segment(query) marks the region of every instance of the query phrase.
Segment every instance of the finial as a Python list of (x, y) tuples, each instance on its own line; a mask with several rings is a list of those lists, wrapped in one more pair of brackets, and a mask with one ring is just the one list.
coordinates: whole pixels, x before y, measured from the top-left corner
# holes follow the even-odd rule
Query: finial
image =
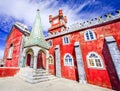
[(40, 11), (38, 8), (37, 11)]

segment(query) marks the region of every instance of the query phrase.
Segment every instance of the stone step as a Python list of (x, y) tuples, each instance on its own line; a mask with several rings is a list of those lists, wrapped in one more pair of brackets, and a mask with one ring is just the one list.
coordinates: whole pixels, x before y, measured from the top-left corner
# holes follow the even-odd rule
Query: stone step
[(32, 80), (28, 79), (25, 81), (32, 83), (33, 84), (46, 81), (57, 79), (57, 77), (53, 76), (51, 77), (50, 77), (46, 79), (36, 79)]
[(31, 80), (30, 79), (26, 80), (26, 81), (33, 84), (46, 81), (49, 81), (49, 79), (43, 79)]
[(28, 72), (37, 73), (48, 73), (48, 71), (46, 70), (40, 69), (34, 70), (34, 69), (23, 68), (19, 70), (21, 71), (20, 72), (24, 73)]
[(29, 77), (28, 76), (28, 74), (22, 74), (20, 75), (26, 77), (31, 78), (44, 78), (51, 77), (55, 77), (55, 76), (48, 74), (44, 74), (40, 75), (42, 74), (38, 75), (40, 74), (33, 75), (29, 75)]
[(47, 73), (43, 74), (39, 73), (40, 74), (33, 74), (33, 77), (40, 76), (49, 76), (51, 74)]
[(39, 69), (35, 70), (31, 68), (23, 68), (21, 69), (20, 70), (18, 74), (20, 78), (28, 82), (32, 83), (36, 83), (46, 81), (52, 80), (58, 78), (52, 75), (47, 71), (43, 69)]
[(22, 73), (21, 72), (18, 74), (23, 75), (29, 75), (34, 77), (35, 76), (45, 76), (50, 75), (50, 74), (46, 72), (47, 73), (26, 73), (28, 72), (24, 73), (26, 72)]
[(35, 77), (31, 76), (27, 77), (29, 76), (24, 76), (24, 77), (32, 80), (37, 79), (45, 79), (49, 77), (47, 76), (37, 76)]

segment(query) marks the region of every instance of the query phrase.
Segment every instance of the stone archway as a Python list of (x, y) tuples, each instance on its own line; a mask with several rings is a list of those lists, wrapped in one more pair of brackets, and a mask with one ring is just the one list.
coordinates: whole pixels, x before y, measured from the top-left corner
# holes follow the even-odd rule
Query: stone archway
[(29, 68), (33, 68), (34, 62), (33, 58), (34, 54), (32, 49), (28, 49), (26, 53), (26, 66), (31, 67)]
[(31, 59), (31, 55), (29, 54), (27, 54), (26, 66), (30, 66)]
[(46, 53), (42, 50), (41, 49), (38, 53), (37, 62), (37, 68), (40, 69), (46, 69)]

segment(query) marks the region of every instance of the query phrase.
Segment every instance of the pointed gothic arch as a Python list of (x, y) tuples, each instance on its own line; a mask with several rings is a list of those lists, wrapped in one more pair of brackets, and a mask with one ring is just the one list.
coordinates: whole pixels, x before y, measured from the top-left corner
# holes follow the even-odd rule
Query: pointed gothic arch
[(37, 68), (40, 69), (41, 68), (46, 69), (46, 51), (42, 49), (41, 48), (38, 52), (37, 61)]
[(29, 47), (26, 51), (26, 66), (28, 66), (32, 68), (33, 68), (33, 62), (34, 64), (33, 59), (34, 53), (32, 49), (30, 48)]
[(87, 41), (95, 40), (96, 39), (96, 35), (95, 35), (94, 31), (90, 30), (86, 30), (88, 31), (85, 31), (84, 35), (84, 39)]

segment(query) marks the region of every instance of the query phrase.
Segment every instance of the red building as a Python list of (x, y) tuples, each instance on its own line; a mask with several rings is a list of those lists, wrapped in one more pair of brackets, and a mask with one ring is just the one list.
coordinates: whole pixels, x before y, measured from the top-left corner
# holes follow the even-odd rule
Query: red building
[(48, 33), (49, 31), (49, 35), (46, 39), (50, 45), (49, 53), (54, 62), (50, 62), (49, 67), (49, 71), (56, 76), (65, 78), (78, 81), (82, 83), (88, 83), (101, 86), (104, 87), (116, 89), (120, 89), (120, 60), (120, 26), (120, 10), (116, 12), (119, 13), (114, 16), (108, 14), (105, 19), (99, 18), (85, 22), (72, 25), (68, 28), (66, 28), (66, 23), (67, 21), (66, 16), (63, 16), (62, 10), (59, 10), (59, 14), (53, 18), (51, 14), (49, 17), (49, 20), (51, 24), (51, 28), (49, 28)]
[(23, 45), (25, 38), (26, 35), (27, 37), (30, 33), (25, 25), (24, 25), (20, 23), (16, 22), (13, 26), (6, 40), (6, 46), (5, 50), (4, 55), (5, 66), (8, 67), (18, 67), (18, 66), (21, 61), (20, 62), (21, 58)]
[[(16, 26), (15, 24), (12, 29), (12, 30), (9, 35), (6, 42), (6, 46), (4, 58), (5, 62), (5, 66), (13, 67), (20, 66), (24, 67), (29, 66), (32, 68), (38, 69), (42, 67), (43, 68), (49, 70), (50, 73), (57, 76), (57, 77), (61, 77), (73, 80), (75, 80), (81, 83), (88, 83), (100, 86), (118, 90), (120, 89), (120, 11), (117, 11), (115, 15), (107, 14), (105, 18), (98, 18), (88, 21), (81, 23), (77, 23), (70, 26), (72, 27), (67, 27), (66, 25), (67, 21), (67, 17), (63, 15), (63, 14), (62, 10), (59, 10), (59, 14), (58, 15), (54, 17), (50, 14), (49, 19), (51, 26), (48, 30), (48, 37), (45, 38), (49, 45), (49, 51), (46, 46), (39, 43), (45, 43), (43, 37), (40, 38), (44, 41), (42, 41), (38, 38), (39, 36), (34, 38), (35, 34), (32, 34), (36, 31), (35, 30), (38, 25), (34, 27), (30, 35), (29, 34), (28, 29), (27, 31), (25, 27), (20, 28), (19, 26), (22, 24)], [(43, 57), (38, 55), (40, 54), (39, 50), (43, 52), (45, 54)], [(26, 45), (24, 44), (24, 40), (30, 41), (31, 42)], [(36, 40), (36, 41), (39, 40), (42, 42), (38, 42), (32, 43)], [(29, 61), (33, 59), (35, 60), (30, 63)], [(37, 18), (36, 17), (37, 24), (41, 24), (37, 21)], [(12, 60), (11, 57), (11, 52), (13, 53), (12, 56)], [(42, 63), (42, 66), (37, 66)], [(40, 56), (42, 59), (38, 60)], [(41, 32), (41, 29), (39, 26), (38, 30), (40, 29)], [(40, 36), (43, 36), (41, 34), (40, 32)], [(39, 54), (34, 54), (37, 53)]]

